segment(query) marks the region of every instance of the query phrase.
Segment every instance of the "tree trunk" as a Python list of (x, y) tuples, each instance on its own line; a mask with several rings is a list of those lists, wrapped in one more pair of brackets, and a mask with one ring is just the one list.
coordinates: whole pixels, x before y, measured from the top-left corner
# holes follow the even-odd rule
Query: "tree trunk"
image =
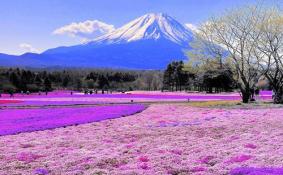
[(213, 93), (213, 88), (211, 87), (209, 87), (209, 93)]
[(249, 103), (250, 96), (250, 92), (248, 91), (242, 91), (242, 102), (245, 103)]
[(275, 104), (283, 104), (283, 92), (279, 90), (277, 92), (276, 90), (273, 98)]

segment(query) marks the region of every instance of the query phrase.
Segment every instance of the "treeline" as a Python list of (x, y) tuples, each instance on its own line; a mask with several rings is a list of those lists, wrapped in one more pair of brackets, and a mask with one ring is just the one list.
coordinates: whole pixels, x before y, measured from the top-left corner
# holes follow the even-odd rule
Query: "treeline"
[(122, 70), (100, 69), (87, 70), (73, 69), (54, 71), (44, 70), (36, 70), (18, 69), (20, 68), (12, 69), (0, 68), (0, 92), (29, 92), (50, 91), (56, 89), (62, 89), (79, 90), (79, 91), (87, 89), (106, 90), (120, 91), (139, 90), (157, 90), (161, 89), (162, 85), (162, 80), (163, 72), (159, 71), (140, 71)]
[(202, 66), (192, 69), (189, 68), (188, 64), (181, 61), (174, 61), (168, 65), (166, 71), (145, 71), (123, 70), (101, 69), (86, 70), (82, 69), (54, 70), (36, 70), (20, 69), (18, 68), (14, 69), (0, 68), (0, 93), (7, 92), (5, 93), (16, 92), (29, 92), (50, 91), (56, 89), (65, 89), (82, 91), (87, 89), (100, 90), (122, 91), (141, 90), (157, 90), (180, 91), (184, 90), (193, 91), (205, 91), (211, 93), (216, 92), (231, 91), (235, 87), (232, 73), (228, 68), (219, 69), (210, 65), (210, 69), (207, 69)]

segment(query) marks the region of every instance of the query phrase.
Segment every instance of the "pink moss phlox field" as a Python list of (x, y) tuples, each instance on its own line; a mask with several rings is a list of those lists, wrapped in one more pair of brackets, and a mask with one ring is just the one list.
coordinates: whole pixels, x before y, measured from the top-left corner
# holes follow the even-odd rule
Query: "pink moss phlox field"
[[(14, 135), (0, 136), (0, 174), (33, 174), (38, 173), (54, 175), (61, 174), (67, 175), (82, 174), (105, 174), (124, 175), (128, 174), (147, 175), (163, 175), (181, 174), (204, 175), (230, 175), (251, 175), (282, 174), (283, 130), (282, 126), (283, 116), (283, 108), (248, 108), (244, 109), (236, 108), (203, 108), (192, 107), (186, 104), (152, 104), (142, 112), (126, 117), (121, 117), (114, 120), (106, 120), (74, 126)], [(67, 112), (69, 117), (73, 112)], [(59, 116), (64, 115), (64, 110)], [(202, 124), (190, 124), (198, 122)], [(167, 127), (159, 127), (163, 124)], [(76, 111), (82, 113), (84, 111)]]
[(0, 136), (3, 135), (15, 134), (23, 132), (28, 132), (54, 128), (72, 125), (76, 125), (86, 123), (99, 121), (108, 119), (112, 119), (133, 114), (141, 111), (145, 109), (145, 105), (134, 104), (132, 105), (120, 105), (98, 106), (92, 107), (70, 108), (55, 108), (33, 109), (5, 109), (0, 111)]

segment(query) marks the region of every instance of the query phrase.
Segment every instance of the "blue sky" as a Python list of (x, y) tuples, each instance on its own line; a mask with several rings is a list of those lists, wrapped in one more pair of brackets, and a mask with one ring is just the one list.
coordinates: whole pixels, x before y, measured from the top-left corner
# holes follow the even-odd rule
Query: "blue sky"
[[(55, 30), (70, 24), (79, 22), (99, 20), (102, 24), (107, 24), (103, 29), (111, 30), (111, 24), (116, 28), (138, 17), (151, 12), (161, 12), (166, 13), (174, 17), (182, 23), (190, 23), (196, 25), (207, 20), (210, 16), (220, 14), (226, 9), (253, 3), (259, 0), (0, 0), (0, 53), (21, 54), (28, 51), (39, 52), (52, 48), (64, 45), (74, 45), (83, 42), (82, 36), (73, 35), (67, 32), (64, 28), (56, 34), (53, 34)], [(268, 0), (264, 3), (271, 4), (282, 4), (282, 0)], [(77, 29), (78, 25), (76, 24), (67, 28)], [(91, 25), (96, 25), (96, 22), (90, 22)], [(79, 26), (87, 24), (83, 23)], [(95, 35), (99, 34), (96, 31)]]

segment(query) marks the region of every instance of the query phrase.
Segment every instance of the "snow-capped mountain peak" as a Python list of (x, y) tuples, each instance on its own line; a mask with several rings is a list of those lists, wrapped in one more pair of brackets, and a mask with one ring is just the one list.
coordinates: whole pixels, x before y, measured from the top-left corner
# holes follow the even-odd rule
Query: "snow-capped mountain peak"
[(150, 13), (136, 19), (117, 29), (110, 33), (104, 35), (97, 38), (92, 42), (97, 43), (104, 43), (108, 44), (119, 43), (125, 43), (140, 40), (152, 39), (156, 40), (162, 38), (170, 40), (173, 42), (181, 45), (187, 43), (191, 40), (193, 36), (192, 32), (173, 18), (163, 13)]

